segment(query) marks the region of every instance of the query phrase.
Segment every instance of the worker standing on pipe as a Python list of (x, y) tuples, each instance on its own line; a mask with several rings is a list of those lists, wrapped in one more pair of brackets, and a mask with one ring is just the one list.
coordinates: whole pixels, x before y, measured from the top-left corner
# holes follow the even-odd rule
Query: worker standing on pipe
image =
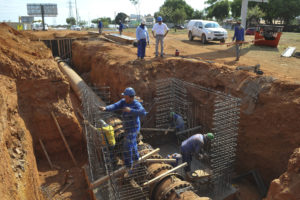
[(241, 21), (239, 20), (238, 19), (237, 24), (235, 27), (234, 36), (232, 40), (232, 41), (236, 40), (236, 45), (235, 43), (236, 49), (236, 61), (239, 61), (240, 54), (242, 43), (244, 40), (244, 28), (241, 24)]
[(145, 21), (144, 19), (141, 23), (141, 25), (137, 27), (136, 32), (136, 37), (138, 46), (138, 50), (137, 55), (138, 55), (138, 59), (142, 59), (143, 60), (145, 56), (145, 54), (147, 42), (149, 46), (149, 34), (146, 26), (145, 25)]
[(191, 173), (190, 175), (191, 169), (192, 155), (194, 155), (200, 160), (202, 160), (203, 159), (205, 154), (204, 151), (205, 148), (204, 147), (208, 144), (210, 140), (214, 139), (214, 135), (212, 133), (208, 133), (203, 135), (201, 134), (196, 134), (183, 141), (181, 145), (181, 147), (182, 163), (187, 162), (188, 165), (184, 168), (185, 172), (187, 177), (191, 178)]
[(123, 126), (125, 131), (123, 147), (123, 154), (125, 162), (126, 167), (131, 170), (132, 168), (133, 161), (137, 161), (139, 159), (139, 155), (137, 147), (137, 135), (140, 130), (140, 117), (145, 116), (146, 112), (145, 110), (139, 101), (134, 98), (136, 94), (134, 89), (128, 86), (122, 94), (124, 98), (117, 102), (111, 105), (104, 107), (99, 107), (100, 110), (105, 111), (113, 111), (122, 110), (123, 112), (122, 117), (123, 115)]
[(160, 52), (161, 57), (163, 57), (164, 45), (164, 39), (167, 35), (169, 31), (169, 29), (165, 23), (162, 23), (162, 18), (160, 15), (157, 19), (158, 24), (157, 22), (153, 27), (152, 30), (153, 37), (156, 38), (156, 57), (158, 57), (158, 47), (160, 42), (161, 48), (161, 54)]

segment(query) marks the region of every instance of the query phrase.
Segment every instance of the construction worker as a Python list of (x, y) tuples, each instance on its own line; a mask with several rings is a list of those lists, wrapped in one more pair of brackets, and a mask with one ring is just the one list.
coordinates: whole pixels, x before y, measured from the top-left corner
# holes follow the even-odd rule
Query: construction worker
[(121, 36), (123, 31), (124, 26), (120, 20), (119, 27), (119, 32)]
[(241, 20), (239, 20), (238, 19), (237, 24), (235, 27), (234, 36), (232, 40), (233, 42), (235, 39), (236, 44), (235, 42), (236, 50), (236, 61), (239, 61), (240, 54), (242, 43), (244, 40), (244, 28), (241, 24)]
[(145, 21), (143, 20), (141, 23), (141, 25), (137, 27), (136, 32), (136, 36), (138, 43), (138, 51), (137, 53), (138, 59), (142, 59), (143, 60), (145, 56), (145, 54), (147, 42), (149, 46), (149, 36), (147, 28), (145, 25)]
[(113, 111), (122, 110), (123, 112), (122, 117), (123, 115), (123, 126), (125, 131), (123, 147), (125, 164), (128, 169), (132, 170), (133, 161), (137, 161), (139, 159), (139, 155), (137, 147), (137, 135), (140, 130), (140, 117), (145, 116), (146, 112), (140, 102), (135, 99), (136, 94), (134, 89), (128, 86), (122, 94), (124, 98), (117, 102), (111, 105), (104, 107), (99, 107), (100, 110), (105, 111)]
[(103, 24), (101, 20), (100, 20), (98, 24), (99, 34), (102, 34), (103, 26)]
[(181, 147), (182, 163), (187, 162), (187, 166), (184, 169), (186, 174), (188, 178), (192, 178), (191, 177), (190, 171), (191, 173), (191, 167), (192, 155), (194, 155), (200, 160), (204, 158), (204, 155), (207, 156), (207, 154), (205, 154), (204, 150), (210, 140), (214, 139), (214, 135), (212, 133), (208, 133), (204, 135), (200, 134), (196, 134), (190, 137), (182, 142)]
[(170, 126), (171, 128), (175, 128), (177, 133), (178, 132), (185, 130), (184, 121), (182, 117), (183, 116), (179, 116), (181, 115), (174, 113), (176, 112), (170, 112)]
[(162, 23), (162, 18), (160, 15), (157, 19), (157, 23), (153, 26), (152, 31), (153, 37), (156, 38), (156, 57), (158, 57), (158, 48), (159, 42), (161, 45), (161, 50), (160, 54), (162, 58), (163, 57), (164, 41), (164, 39), (167, 35), (169, 31), (169, 29), (166, 24)]

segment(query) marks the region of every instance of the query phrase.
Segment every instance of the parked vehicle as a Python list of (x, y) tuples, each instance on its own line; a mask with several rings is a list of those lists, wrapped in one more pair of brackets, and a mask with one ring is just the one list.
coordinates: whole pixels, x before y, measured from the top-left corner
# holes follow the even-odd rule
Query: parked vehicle
[(219, 41), (222, 43), (224, 43), (228, 36), (228, 32), (223, 28), (216, 22), (212, 21), (198, 20), (190, 20), (187, 27), (188, 29), (188, 36), (190, 41), (192, 41), (194, 38), (195, 37), (201, 38), (202, 43), (204, 44), (208, 42), (209, 41)]
[(255, 27), (251, 27), (253, 28), (248, 28), (245, 33), (247, 35), (255, 35), (256, 29)]
[(184, 26), (180, 25), (174, 25), (176, 26), (172, 27), (180, 30), (184, 29)]
[(81, 27), (77, 25), (72, 25), (70, 29), (73, 30), (80, 31), (81, 29)]
[[(39, 30), (43, 30), (43, 24), (41, 23), (33, 23), (32, 26), (32, 30), (36, 31)], [(45, 30), (48, 30), (48, 26), (49, 25), (45, 24)]]

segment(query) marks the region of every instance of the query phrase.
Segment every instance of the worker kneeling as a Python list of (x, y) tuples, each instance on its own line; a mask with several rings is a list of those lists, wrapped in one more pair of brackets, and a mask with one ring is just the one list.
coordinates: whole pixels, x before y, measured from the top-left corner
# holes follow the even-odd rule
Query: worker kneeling
[(187, 162), (187, 166), (184, 169), (187, 177), (190, 178), (191, 178), (191, 173), (190, 175), (191, 169), (192, 156), (193, 154), (196, 156), (201, 160), (203, 158), (204, 152), (204, 148), (210, 140), (214, 139), (214, 135), (212, 133), (208, 133), (203, 135), (201, 134), (196, 134), (183, 141), (181, 145), (182, 163)]

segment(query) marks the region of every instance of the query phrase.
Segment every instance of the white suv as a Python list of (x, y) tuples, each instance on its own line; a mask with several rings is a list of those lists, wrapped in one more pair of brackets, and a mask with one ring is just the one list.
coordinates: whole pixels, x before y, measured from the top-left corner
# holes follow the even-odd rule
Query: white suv
[(218, 23), (213, 21), (197, 20), (190, 20), (187, 27), (188, 29), (188, 36), (190, 41), (191, 41), (195, 38), (194, 37), (200, 37), (203, 44), (207, 43), (207, 41), (220, 41), (222, 44), (227, 39), (228, 35), (227, 31), (221, 27)]

